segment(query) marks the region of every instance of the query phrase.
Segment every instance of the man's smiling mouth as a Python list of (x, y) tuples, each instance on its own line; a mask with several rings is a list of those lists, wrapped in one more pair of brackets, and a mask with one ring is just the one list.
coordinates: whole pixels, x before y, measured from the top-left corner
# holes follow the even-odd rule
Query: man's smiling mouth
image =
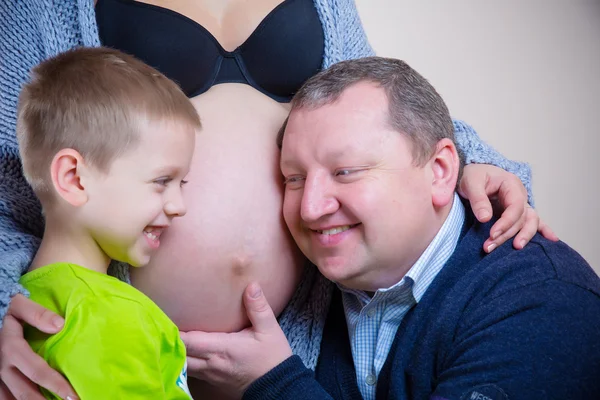
[(340, 226), (329, 229), (323, 230), (315, 230), (317, 233), (325, 235), (332, 235), (340, 233), (348, 230), (359, 225), (358, 222), (357, 224)]

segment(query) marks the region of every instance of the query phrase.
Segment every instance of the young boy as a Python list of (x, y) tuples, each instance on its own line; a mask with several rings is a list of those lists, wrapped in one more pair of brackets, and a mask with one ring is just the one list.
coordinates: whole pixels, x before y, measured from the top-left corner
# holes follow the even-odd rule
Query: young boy
[[(30, 291), (32, 300), (65, 317), (65, 326), (58, 334), (51, 336), (30, 328), (24, 333), (32, 348), (54, 368), (65, 375), (82, 399), (190, 399), (186, 378), (186, 354), (177, 328), (151, 300), (134, 288), (106, 274), (111, 258), (138, 267), (146, 265), (160, 244), (160, 236), (175, 217), (183, 216), (186, 211), (182, 196), (182, 187), (191, 162), (196, 132), (201, 126), (195, 109), (177, 85), (152, 68), (132, 57), (107, 48), (80, 48), (59, 55), (42, 63), (33, 69), (31, 82), (24, 86), (19, 99), (17, 133), (25, 176), (42, 203), (46, 221), (43, 240), (27, 274), (20, 281)], [(57, 398), (54, 394), (44, 391), (46, 398)]]

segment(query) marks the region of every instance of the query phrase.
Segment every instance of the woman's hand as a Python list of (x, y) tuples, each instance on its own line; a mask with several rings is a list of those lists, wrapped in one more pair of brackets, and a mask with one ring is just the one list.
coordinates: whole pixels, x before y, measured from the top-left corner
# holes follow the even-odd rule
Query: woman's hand
[(558, 237), (554, 233), (546, 224), (541, 221), (537, 213), (528, 203), (527, 191), (518, 177), (495, 166), (482, 164), (469, 164), (464, 169), (463, 176), (459, 186), (459, 194), (469, 200), (473, 211), (477, 219), (481, 222), (487, 222), (492, 218), (493, 210), (491, 200), (496, 200), (502, 212), (501, 217), (492, 227), (490, 231), (490, 237), (484, 244), (484, 250), (489, 253), (514, 235), (513, 246), (517, 249), (522, 249), (538, 231), (549, 240), (557, 241)]
[(236, 398), (240, 398), (251, 383), (262, 376), (292, 355), (292, 351), (259, 285), (255, 283), (251, 283), (244, 292), (243, 299), (247, 314), (252, 326), (236, 333), (181, 332), (181, 336), (186, 346), (188, 361), (188, 374), (205, 381), (223, 390)]
[(64, 324), (64, 319), (20, 294), (13, 297), (8, 312), (3, 321), (3, 326), (0, 332), (0, 376), (2, 383), (0, 390), (0, 399), (21, 399), (44, 400), (37, 386), (38, 385), (45, 388), (64, 399), (78, 399), (73, 389), (62, 375), (48, 366), (46, 362), (38, 355), (34, 353), (24, 338), (21, 323), (26, 323), (45, 333), (52, 334), (59, 332)]

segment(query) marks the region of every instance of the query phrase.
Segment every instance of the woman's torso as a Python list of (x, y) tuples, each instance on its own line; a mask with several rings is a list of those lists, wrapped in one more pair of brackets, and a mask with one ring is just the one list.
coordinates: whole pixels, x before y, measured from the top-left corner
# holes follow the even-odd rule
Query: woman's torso
[[(253, 3), (241, 1), (155, 1), (151, 7), (127, 0), (100, 0), (96, 10), (102, 43), (133, 53), (180, 83), (199, 112), (203, 126), (197, 137), (194, 159), (185, 192), (188, 208), (187, 216), (176, 220), (161, 241), (161, 249), (148, 266), (132, 271), (132, 282), (147, 294), (184, 330), (233, 330), (241, 328), (246, 322), (240, 295), (250, 279), (260, 281), (276, 313), (281, 311), (293, 293), (301, 271), (301, 257), (287, 231), (281, 215), (282, 191), (275, 137), (289, 110), (288, 104), (278, 102), (290, 97), (294, 87), (319, 70), (323, 49), (323, 33), (294, 28), (295, 23), (313, 27), (318, 17), (310, 0), (257, 0)], [(101, 8), (111, 4), (122, 8), (111, 15)], [(197, 38), (205, 47), (188, 47), (186, 43)], [(151, 36), (161, 20), (166, 27), (157, 36)], [(228, 72), (219, 78), (218, 64), (224, 66), (228, 62)], [(132, 22), (139, 11), (151, 19)], [(305, 15), (289, 15), (292, 6)], [(127, 41), (107, 40), (113, 34), (114, 38), (125, 37)], [(106, 23), (109, 17), (112, 27), (109, 35)], [(174, 47), (177, 51), (169, 54), (169, 47)], [(206, 53), (206, 61), (197, 53)], [(183, 23), (187, 29), (177, 29)]]

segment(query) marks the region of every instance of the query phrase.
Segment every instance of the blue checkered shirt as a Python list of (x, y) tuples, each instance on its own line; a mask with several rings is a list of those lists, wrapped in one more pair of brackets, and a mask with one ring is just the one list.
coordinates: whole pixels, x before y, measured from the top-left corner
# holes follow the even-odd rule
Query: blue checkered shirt
[(345, 288), (341, 285), (337, 285), (342, 291), (344, 307), (359, 390), (365, 400), (375, 400), (377, 378), (384, 364), (399, 326), (404, 316), (411, 307), (418, 303), (436, 276), (453, 253), (458, 241), (465, 218), (465, 210), (459, 197), (455, 194), (452, 208), (446, 220), (433, 240), (400, 282), (388, 288), (377, 290), (372, 297), (363, 291)]

